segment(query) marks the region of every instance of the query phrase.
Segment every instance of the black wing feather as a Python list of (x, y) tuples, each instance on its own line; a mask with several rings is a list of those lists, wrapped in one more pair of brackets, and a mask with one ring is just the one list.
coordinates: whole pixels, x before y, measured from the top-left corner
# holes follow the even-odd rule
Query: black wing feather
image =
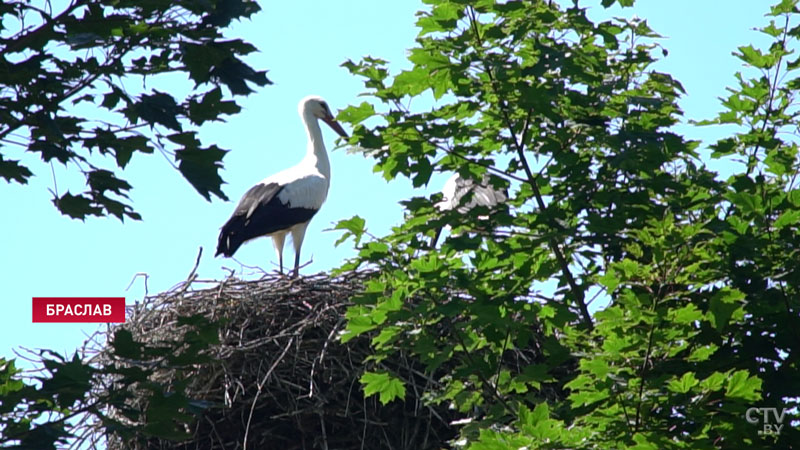
[(216, 255), (222, 254), (227, 257), (232, 256), (245, 241), (280, 231), (310, 220), (316, 213), (317, 209), (301, 208), (292, 208), (281, 202), (278, 195), (285, 186), (276, 183), (258, 184), (247, 191), (240, 201), (230, 219), (223, 225), (219, 237)]

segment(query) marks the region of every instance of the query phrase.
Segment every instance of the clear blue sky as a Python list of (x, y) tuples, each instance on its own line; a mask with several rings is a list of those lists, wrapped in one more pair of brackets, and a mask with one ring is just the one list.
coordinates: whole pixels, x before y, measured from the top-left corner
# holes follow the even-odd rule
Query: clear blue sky
[[(369, 55), (389, 60), (394, 71), (406, 67), (405, 49), (410, 48), (416, 35), (414, 12), (423, 6), (415, 1), (390, 2), (353, 0), (337, 1), (261, 2), (264, 10), (247, 22), (234, 24), (228, 35), (243, 37), (262, 51), (248, 59), (255, 68), (267, 68), (273, 84), (240, 101), (245, 110), (222, 124), (205, 124), (200, 132), (204, 142), (233, 150), (225, 157), (224, 189), (232, 202), (206, 201), (159, 155), (137, 155), (122, 175), (135, 187), (130, 195), (136, 210), (144, 216), (141, 222), (93, 218), (81, 223), (61, 215), (52, 205), (48, 188), (53, 187), (49, 167), (38, 163), (31, 164), (36, 176), (25, 186), (0, 182), (0, 230), (2, 305), (0, 316), (0, 355), (11, 356), (14, 347), (47, 348), (71, 354), (96, 327), (92, 325), (31, 323), (31, 296), (125, 296), (129, 304), (144, 297), (144, 279), (138, 278), (129, 291), (124, 291), (136, 273), (148, 273), (149, 294), (161, 292), (184, 280), (192, 268), (200, 245), (204, 250), (198, 270), (200, 279), (222, 279), (226, 274), (222, 267), (234, 268), (239, 276), (255, 278), (259, 275), (229, 259), (213, 258), (218, 230), (227, 219), (240, 196), (255, 182), (300, 160), (305, 150), (305, 136), (296, 109), (297, 101), (310, 93), (324, 96), (334, 110), (361, 102), (362, 82), (339, 66), (343, 61)], [(719, 100), (741, 66), (731, 53), (737, 46), (764, 40), (751, 29), (762, 24), (770, 2), (746, 0), (718, 2), (640, 0), (635, 8), (611, 12), (615, 15), (639, 15), (666, 38), (662, 41), (670, 55), (655, 68), (673, 74), (689, 92), (680, 102), (689, 119), (711, 118), (719, 108)], [(313, 263), (302, 271), (306, 274), (329, 270), (354, 254), (347, 245), (333, 248), (339, 233), (322, 231), (337, 221), (357, 214), (365, 218), (370, 232), (381, 235), (403, 218), (398, 201), (415, 194), (406, 179), (387, 183), (372, 171), (371, 161), (339, 149), (331, 152), (332, 180), (328, 200), (312, 222), (305, 239), (302, 263), (313, 257)], [(276, 261), (270, 240), (260, 240), (242, 247), (235, 257), (244, 263), (272, 270)], [(59, 192), (84, 190), (80, 180), (57, 166)], [(709, 144), (720, 132), (714, 130), (679, 127), (680, 132)], [(190, 81), (172, 79), (165, 83), (154, 82), (149, 86), (168, 92)], [(592, 6), (591, 18), (608, 17), (597, 1), (581, 3)], [(435, 176), (426, 192), (439, 191), (448, 174)], [(333, 148), (335, 134), (323, 126), (328, 150)], [(9, 159), (26, 158), (21, 152), (10, 152)], [(294, 260), (288, 244), (284, 260)]]

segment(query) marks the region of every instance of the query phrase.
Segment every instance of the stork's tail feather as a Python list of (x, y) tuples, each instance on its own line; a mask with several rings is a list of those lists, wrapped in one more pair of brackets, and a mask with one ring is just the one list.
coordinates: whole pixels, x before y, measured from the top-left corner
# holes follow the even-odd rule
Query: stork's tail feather
[(242, 229), (243, 221), (239, 220), (234, 216), (223, 226), (220, 232), (218, 240), (218, 244), (215, 256), (219, 256), (221, 254), (226, 257), (230, 257), (233, 256), (240, 246), (244, 243), (244, 239), (242, 239)]

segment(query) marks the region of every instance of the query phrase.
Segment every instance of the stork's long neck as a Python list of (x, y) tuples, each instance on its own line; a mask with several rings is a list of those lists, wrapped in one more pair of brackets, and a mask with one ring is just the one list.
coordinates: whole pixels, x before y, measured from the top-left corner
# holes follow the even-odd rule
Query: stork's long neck
[(308, 111), (302, 115), (308, 137), (307, 152), (304, 162), (313, 165), (325, 178), (330, 179), (330, 165), (327, 153), (324, 144), (321, 129), (317, 118)]

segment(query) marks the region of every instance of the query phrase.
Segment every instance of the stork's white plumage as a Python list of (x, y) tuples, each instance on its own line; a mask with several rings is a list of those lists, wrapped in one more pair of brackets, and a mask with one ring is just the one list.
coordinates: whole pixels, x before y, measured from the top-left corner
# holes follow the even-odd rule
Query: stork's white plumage
[[(490, 208), (494, 208), (503, 203), (507, 200), (507, 193), (503, 190), (498, 189), (492, 186), (488, 175), (484, 175), (479, 184), (477, 184), (471, 179), (461, 177), (457, 172), (446, 181), (442, 191), (443, 196), (441, 201), (437, 202), (434, 206), (441, 211), (457, 210), (461, 214), (465, 214), (469, 211), (477, 206), (482, 206)], [(430, 244), (431, 248), (435, 247), (443, 228), (438, 228), (435, 232)], [(462, 204), (462, 200), (471, 192), (471, 197)], [(482, 220), (488, 220), (489, 216), (478, 216)]]
[(247, 191), (240, 201), (231, 217), (221, 229), (216, 255), (232, 256), (243, 243), (252, 239), (268, 236), (272, 238), (275, 249), (278, 255), (280, 271), (284, 271), (282, 253), (287, 233), (292, 235), (295, 251), (294, 277), (298, 274), (302, 243), (309, 223), (326, 199), (330, 183), (331, 169), (318, 120), (322, 120), (343, 137), (348, 136), (334, 118), (326, 102), (319, 96), (308, 96), (299, 103), (298, 110), (306, 129), (308, 140), (306, 156), (300, 163), (266, 178)]
[[(456, 209), (463, 214), (477, 206), (481, 206), (492, 207), (506, 201), (507, 197), (506, 192), (492, 187), (488, 176), (484, 175), (480, 183), (476, 185), (472, 179), (464, 179), (456, 172), (446, 182), (442, 190), (443, 197), (441, 201), (434, 205), (441, 211)], [(472, 193), (472, 198), (465, 204), (461, 206), (461, 199), (470, 192)]]

